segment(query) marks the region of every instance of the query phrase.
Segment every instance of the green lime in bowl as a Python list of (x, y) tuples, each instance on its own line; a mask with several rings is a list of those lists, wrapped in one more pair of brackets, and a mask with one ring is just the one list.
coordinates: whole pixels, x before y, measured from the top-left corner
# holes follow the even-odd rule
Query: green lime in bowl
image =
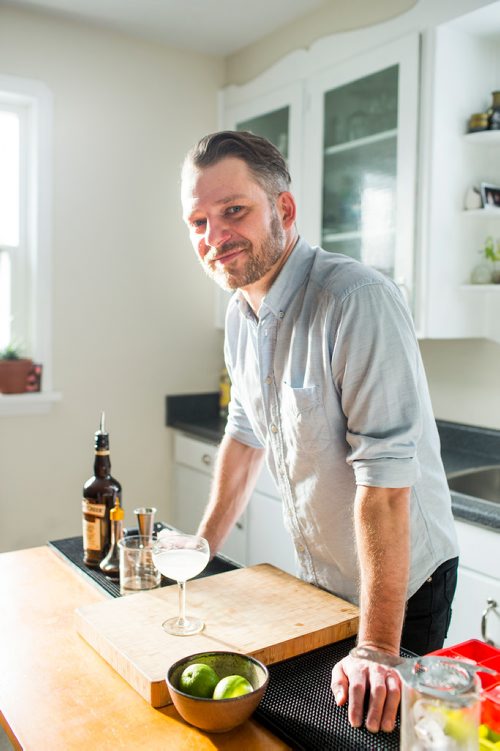
[(269, 682), (269, 674), (265, 665), (253, 657), (235, 652), (214, 651), (194, 654), (183, 658), (174, 663), (168, 671), (166, 681), (174, 706), (185, 721), (194, 726), (207, 732), (222, 733), (233, 729), (247, 720), (258, 706)]

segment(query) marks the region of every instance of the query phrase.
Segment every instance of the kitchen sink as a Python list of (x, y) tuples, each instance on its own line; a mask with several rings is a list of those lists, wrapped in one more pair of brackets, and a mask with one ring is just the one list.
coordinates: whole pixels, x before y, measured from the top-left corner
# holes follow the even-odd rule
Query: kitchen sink
[(500, 504), (500, 465), (482, 467), (453, 473), (447, 477), (450, 490), (485, 500), (495, 503)]

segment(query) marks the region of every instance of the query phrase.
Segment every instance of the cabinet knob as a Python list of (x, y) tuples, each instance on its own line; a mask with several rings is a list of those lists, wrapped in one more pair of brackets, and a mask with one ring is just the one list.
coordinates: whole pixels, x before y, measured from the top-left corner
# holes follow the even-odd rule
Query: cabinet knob
[(481, 635), (484, 642), (490, 645), (495, 646), (493, 640), (487, 638), (486, 632), (487, 630), (487, 619), (490, 611), (497, 607), (497, 602), (492, 598), (487, 598), (487, 606), (482, 614), (481, 623)]
[(212, 462), (212, 459), (210, 455), (208, 454), (203, 454), (202, 457), (202, 461), (205, 465), (210, 466)]

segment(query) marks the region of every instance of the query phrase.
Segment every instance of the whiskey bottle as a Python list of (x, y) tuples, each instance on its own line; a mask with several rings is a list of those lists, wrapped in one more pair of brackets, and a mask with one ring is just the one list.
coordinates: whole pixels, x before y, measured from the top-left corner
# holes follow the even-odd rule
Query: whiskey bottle
[(98, 567), (101, 561), (107, 554), (111, 539), (111, 530), (110, 511), (114, 508), (116, 497), (121, 507), (121, 484), (111, 476), (111, 469), (109, 445), (109, 436), (104, 427), (105, 416), (103, 411), (101, 418), (99, 430), (95, 433), (95, 450), (94, 475), (85, 484), (83, 490), (82, 510), (83, 516), (83, 562), (90, 567)]

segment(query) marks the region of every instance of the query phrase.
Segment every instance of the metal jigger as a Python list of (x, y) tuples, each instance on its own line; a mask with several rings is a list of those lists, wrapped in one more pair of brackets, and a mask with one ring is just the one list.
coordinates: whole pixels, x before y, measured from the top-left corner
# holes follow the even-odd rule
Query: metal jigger
[(153, 507), (141, 507), (134, 509), (138, 522), (139, 534), (151, 540), (152, 538), (154, 526), (154, 519), (157, 509)]

